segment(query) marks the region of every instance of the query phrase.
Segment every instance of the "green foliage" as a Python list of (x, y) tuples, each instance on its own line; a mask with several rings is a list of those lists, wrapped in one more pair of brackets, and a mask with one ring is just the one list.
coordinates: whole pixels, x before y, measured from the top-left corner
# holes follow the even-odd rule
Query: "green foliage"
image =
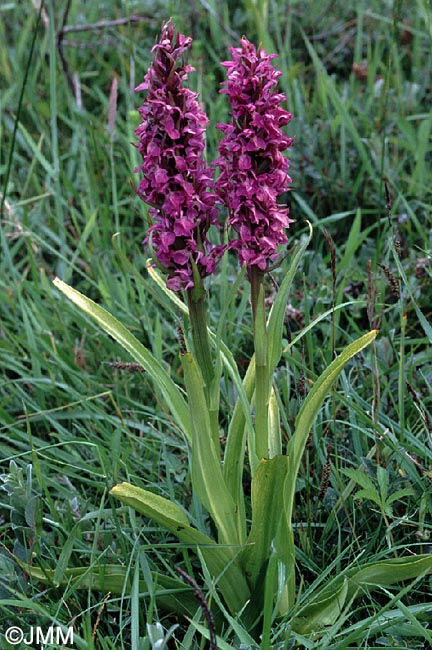
[[(138, 13), (145, 19), (65, 34), (62, 53), (81, 90), (82, 106), (68, 83), (50, 20), (59, 28), (65, 7), (49, 2), (37, 28), (37, 12), (31, 2), (3, 2), (0, 19), (1, 211), (0, 272), (0, 646), (8, 625), (75, 624), (76, 648), (151, 648), (159, 643), (181, 648), (200, 648), (209, 635), (195, 597), (172, 570), (177, 563), (194, 577), (219, 615), (219, 648), (269, 648), (426, 647), (431, 644), (430, 576), (375, 590), (362, 586), (355, 602), (345, 588), (352, 575), (385, 560), (431, 553), (430, 451), (432, 359), (430, 343), (431, 265), (430, 125), (431, 9), (427, 2), (402, 3), (244, 2), (153, 2), (71, 3), (65, 26), (89, 25)], [(132, 146), (140, 98), (131, 91), (143, 77), (160, 24), (168, 15), (194, 39), (192, 84), (199, 90), (212, 125), (225, 119), (227, 106), (217, 91), (228, 49), (241, 34), (278, 52), (283, 84), (293, 116), (289, 134), (295, 136), (291, 157), (291, 245), (306, 243), (308, 218), (315, 231), (287, 294), (288, 310), (281, 306), (283, 343), (271, 400), (282, 424), (272, 434), (285, 452), (306, 394), (337, 353), (369, 329), (381, 329), (375, 342), (342, 370), (339, 387), (319, 409), (301, 460), (295, 492), (293, 530), (300, 583), (296, 609), (278, 618), (287, 579), (275, 554), (270, 556), (262, 590), (263, 638), (256, 642), (244, 624), (227, 610), (212, 582), (209, 562), (174, 537), (107, 494), (120, 480), (159, 495), (188, 513), (189, 525), (211, 539), (215, 532), (204, 509), (192, 497), (186, 445), (160, 391), (146, 374), (128, 366), (117, 344), (59, 296), (49, 280), (56, 275), (107, 308), (152, 355), (176, 384), (184, 382), (175, 329), (179, 308), (148, 275), (141, 245), (146, 225), (146, 209), (132, 194), (137, 155)], [(238, 271), (229, 258), (209, 291), (211, 329), (224, 335), (212, 344), (224, 357), (220, 381), (221, 424), (229, 426), (228, 442), (220, 441), (223, 458), (237, 456), (254, 429), (248, 409), (253, 393), (248, 295), (241, 283), (230, 293)], [(250, 507), (250, 468), (224, 466), (222, 474), (238, 508), (236, 526), (245, 539), (244, 518)], [(114, 75), (118, 80), (118, 99), (113, 138), (108, 131), (109, 94)], [(315, 634), (292, 630), (305, 614), (328, 622)], [(327, 227), (336, 248), (336, 298), (332, 294), (331, 258), (321, 229)], [(388, 277), (378, 263), (388, 268), (400, 285), (401, 297), (396, 299)], [(207, 159), (216, 157), (217, 131), (210, 130)], [(373, 484), (366, 488), (344, 469), (366, 475)], [(392, 203), (388, 225), (383, 179), (387, 181)], [(292, 257), (273, 276), (281, 287)], [(114, 586), (96, 580), (111, 570), (117, 577)], [(270, 281), (264, 289), (268, 304), (276, 298)], [(330, 471), (326, 492), (319, 491), (327, 466)], [(368, 488), (376, 500), (358, 494)], [(31, 574), (19, 564), (32, 562)]]
[(364, 473), (359, 470), (351, 469), (346, 469), (342, 470), (344, 474), (360, 485), (362, 489), (358, 490), (355, 495), (355, 499), (369, 499), (377, 505), (384, 517), (393, 518), (393, 513), (392, 504), (397, 501), (400, 501), (403, 497), (413, 495), (414, 493), (413, 489), (409, 487), (397, 490), (393, 493), (389, 495), (389, 473), (383, 466), (377, 466), (376, 483)]

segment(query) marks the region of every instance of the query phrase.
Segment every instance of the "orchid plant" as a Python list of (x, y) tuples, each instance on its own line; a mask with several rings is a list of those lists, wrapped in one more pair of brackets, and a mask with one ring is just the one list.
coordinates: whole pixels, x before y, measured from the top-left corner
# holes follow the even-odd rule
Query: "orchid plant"
[[(294, 430), (284, 450), (279, 413), (280, 399), (273, 375), (281, 358), (284, 316), (294, 275), (310, 237), (295, 250), (268, 314), (266, 309), (264, 278), (281, 260), (280, 246), (287, 243), (286, 231), (292, 221), (287, 206), (279, 204), (279, 197), (289, 189), (288, 161), (284, 154), (293, 141), (282, 132), (292, 116), (283, 106), (287, 97), (277, 89), (280, 72), (273, 65), (274, 57), (242, 37), (239, 47), (231, 48), (232, 60), (223, 63), (228, 76), (221, 89), (231, 104), (231, 122), (217, 125), (223, 135), (214, 166), (220, 171), (214, 181), (214, 168), (205, 161), (205, 133), (208, 121), (196, 94), (185, 85), (193, 68), (184, 61), (193, 39), (176, 33), (170, 20), (152, 51), (153, 60), (142, 84), (135, 90), (147, 92), (139, 112), (142, 120), (136, 131), (142, 163), (137, 170), (141, 177), (136, 192), (148, 206), (150, 224), (144, 241), (151, 258), (147, 266), (150, 277), (170, 299), (174, 317), (180, 310), (190, 331), (179, 344), (186, 394), (164, 367), (112, 314), (57, 278), (53, 284), (120, 343), (147, 372), (162, 393), (173, 418), (189, 447), (192, 491), (213, 522), (215, 537), (193, 526), (185, 508), (153, 492), (123, 482), (113, 487), (110, 494), (160, 525), (198, 553), (204, 572), (214, 580), (219, 605), (232, 617), (239, 615), (250, 630), (259, 630), (270, 602), (270, 615), (284, 616), (293, 611), (292, 627), (305, 634), (333, 623), (363, 588), (389, 584), (432, 572), (431, 556), (413, 556), (347, 571), (312, 595), (305, 605), (297, 607), (295, 543), (293, 533), (294, 496), (303, 453), (315, 417), (345, 364), (377, 337), (375, 329), (347, 346), (314, 383), (297, 416)], [(250, 284), (254, 353), (243, 379), (222, 336), (223, 322), (215, 333), (208, 327), (206, 316), (206, 280), (216, 273), (219, 260), (230, 250), (238, 257), (240, 271), (230, 293), (233, 298), (242, 282)], [(226, 432), (221, 430), (219, 417), (221, 376), (225, 369), (238, 395)], [(251, 500), (245, 498), (243, 481), (246, 468), (252, 477)], [(227, 232), (225, 244), (214, 244), (221, 232)]]

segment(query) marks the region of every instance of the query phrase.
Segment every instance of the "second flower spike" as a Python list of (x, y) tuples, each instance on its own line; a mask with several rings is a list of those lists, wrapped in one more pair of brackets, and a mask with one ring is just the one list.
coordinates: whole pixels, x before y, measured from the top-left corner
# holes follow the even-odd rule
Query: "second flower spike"
[(227, 206), (229, 215), (228, 224), (232, 226), (238, 236), (229, 246), (237, 251), (240, 264), (246, 263), (249, 274), (253, 266), (262, 273), (268, 269), (268, 264), (276, 259), (278, 246), (287, 242), (286, 229), (292, 221), (288, 215), (288, 208), (277, 203), (277, 197), (286, 191), (291, 180), (288, 175), (289, 161), (281, 153), (291, 145), (292, 140), (283, 134), (282, 127), (290, 121), (292, 115), (280, 105), (287, 98), (276, 90), (280, 73), (270, 62), (277, 56), (256, 48), (243, 36), (240, 48), (231, 48), (233, 60), (222, 63), (227, 69), (227, 79), (221, 92), (226, 94), (231, 104), (231, 123), (217, 125), (225, 136), (219, 146), (219, 157), (216, 162), (220, 169), (220, 174), (217, 180), (217, 191), (222, 202)]

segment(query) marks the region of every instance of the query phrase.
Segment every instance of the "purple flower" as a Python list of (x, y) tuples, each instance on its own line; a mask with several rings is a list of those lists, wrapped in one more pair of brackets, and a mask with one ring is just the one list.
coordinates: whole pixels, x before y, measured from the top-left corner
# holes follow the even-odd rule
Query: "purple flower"
[(271, 61), (277, 55), (267, 55), (265, 50), (256, 48), (243, 36), (240, 48), (231, 48), (233, 60), (221, 64), (227, 68), (227, 79), (221, 92), (227, 94), (231, 104), (232, 123), (216, 125), (225, 135), (218, 148), (219, 156), (215, 163), (220, 169), (220, 174), (216, 182), (216, 190), (222, 202), (227, 206), (229, 213), (228, 222), (238, 234), (238, 239), (230, 242), (230, 247), (236, 250), (241, 264), (246, 263), (249, 272), (254, 265), (261, 271), (266, 271), (269, 262), (278, 258), (277, 246), (288, 242), (285, 230), (292, 221), (288, 215), (288, 208), (277, 203), (277, 197), (287, 190), (291, 180), (288, 174), (289, 162), (281, 153), (291, 145), (292, 140), (283, 134), (281, 128), (289, 122), (292, 116), (280, 106), (286, 98), (284, 94), (277, 92), (277, 81), (281, 73), (272, 66)]
[(183, 62), (183, 55), (192, 44), (192, 39), (179, 34), (174, 35), (174, 28), (171, 20), (163, 26), (160, 41), (152, 48), (153, 60), (142, 83), (135, 91), (147, 90), (147, 96), (139, 110), (142, 120), (135, 132), (139, 139), (137, 147), (144, 161), (135, 171), (143, 174), (137, 189), (138, 195), (151, 206), (149, 212), (153, 222), (145, 240), (152, 248), (157, 259), (168, 275), (167, 286), (176, 291), (195, 287), (194, 267), (202, 278), (213, 273), (218, 259), (224, 251), (222, 246), (212, 246), (206, 236), (211, 224), (217, 224), (216, 196), (214, 192), (213, 173), (204, 161), (205, 131), (208, 121), (197, 100), (197, 94), (184, 86), (188, 73), (194, 69)]

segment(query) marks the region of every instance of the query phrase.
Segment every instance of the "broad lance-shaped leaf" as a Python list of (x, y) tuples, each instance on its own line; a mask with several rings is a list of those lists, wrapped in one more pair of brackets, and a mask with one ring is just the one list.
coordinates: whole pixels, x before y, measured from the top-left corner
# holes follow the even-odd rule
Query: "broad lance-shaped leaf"
[(316, 381), (304, 402), (296, 419), (295, 426), (295, 432), (288, 443), (287, 454), (290, 458), (291, 466), (291, 478), (289, 483), (288, 516), (291, 521), (296, 481), (306, 443), (313, 423), (331, 387), (348, 361), (367, 346), (376, 338), (378, 331), (373, 330), (347, 346), (343, 351), (326, 369)]
[[(231, 420), (228, 433), (223, 466), (223, 472), (227, 487), (236, 504), (236, 512), (237, 526), (240, 536), (240, 542), (244, 545), (246, 537), (244, 497), (242, 481), (244, 461), (244, 453), (246, 441), (246, 431), (253, 440), (254, 430), (250, 407), (255, 385), (255, 356), (254, 354), (242, 382), (232, 353), (226, 344), (221, 340), (219, 330), (216, 336), (209, 328), (208, 333), (211, 341), (220, 354), (223, 362), (237, 392), (238, 397)], [(187, 305), (180, 300), (177, 294), (166, 287), (166, 283), (154, 267), (151, 260), (147, 260), (146, 265), (149, 275), (162, 292), (166, 295), (179, 312), (188, 315)], [(248, 452), (253, 454), (253, 449)], [(173, 310), (173, 316), (177, 313)]]
[(278, 560), (284, 564), (286, 572), (286, 592), (280, 606), (281, 613), (285, 613), (293, 603), (294, 595), (294, 547), (290, 520), (286, 516), (287, 485), (291, 474), (290, 459), (286, 456), (276, 456), (272, 460), (261, 460), (252, 480), (252, 527), (241, 560), (251, 586), (252, 596), (249, 612), (261, 611), (264, 583), (264, 576), (270, 556), (273, 552)]
[(295, 631), (301, 634), (307, 634), (318, 630), (324, 626), (333, 624), (337, 619), (338, 612), (343, 606), (344, 602), (364, 596), (365, 590), (372, 591), (402, 582), (419, 578), (432, 574), (432, 553), (422, 555), (388, 559), (372, 563), (360, 568), (349, 569), (333, 581), (332, 585), (320, 589), (316, 595), (312, 595), (308, 602), (293, 619), (292, 626)]
[(272, 458), (282, 454), (282, 446), (280, 422), (280, 415), (278, 403), (275, 391), (273, 387), (271, 387), (269, 402), (269, 457)]
[(348, 591), (348, 582), (345, 576), (332, 591), (324, 593), (302, 611), (302, 615), (294, 618), (292, 624), (294, 630), (303, 634), (308, 634), (321, 629), (325, 626), (333, 625), (337, 620), (341, 613), (347, 599)]
[[(242, 480), (243, 476), (246, 439), (246, 424), (245, 409), (241, 400), (238, 397), (229, 425), (227, 439), (225, 448), (223, 468), (224, 477), (227, 487), (235, 502), (236, 506), (237, 520), (241, 543), (245, 543), (246, 539), (246, 521), (244, 493)], [(243, 381), (243, 390), (248, 406), (252, 400), (255, 384), (255, 357), (253, 354)], [(253, 428), (249, 426), (249, 430), (253, 435)], [(251, 410), (249, 405), (249, 416)]]
[(432, 574), (432, 554), (425, 554), (421, 555), (396, 558), (392, 558), (375, 562), (358, 569), (351, 569), (347, 571), (348, 583), (349, 588), (348, 597), (354, 596), (357, 592), (359, 588), (367, 587), (372, 590), (381, 586), (386, 586)]
[(172, 533), (183, 543), (199, 547), (208, 569), (211, 574), (216, 580), (218, 586), (231, 612), (236, 613), (242, 609), (250, 594), (249, 588), (237, 557), (239, 547), (216, 544), (213, 539), (191, 526), (183, 509), (170, 501), (158, 495), (126, 483), (122, 483), (113, 487), (110, 492), (113, 496), (165, 528)]
[[(21, 568), (35, 580), (49, 585), (69, 587), (73, 586), (76, 589), (100, 591), (104, 593), (110, 592), (115, 595), (129, 594), (131, 589), (131, 575), (129, 567), (120, 565), (98, 564), (82, 567), (76, 567), (65, 569), (60, 581), (56, 581), (54, 570), (30, 566), (24, 563), (20, 563)], [(152, 578), (157, 587), (156, 595), (158, 607), (171, 613), (175, 612), (179, 616), (193, 616), (197, 608), (197, 601), (192, 589), (179, 580), (159, 573), (153, 573)], [(139, 583), (139, 591), (141, 596), (150, 595), (149, 588), (145, 580), (141, 579)]]
[(53, 280), (54, 285), (85, 313), (97, 322), (100, 327), (117, 341), (132, 357), (138, 363), (146, 370), (163, 394), (177, 424), (190, 444), (191, 436), (188, 407), (179, 389), (159, 362), (127, 329), (124, 325), (103, 308), (87, 297), (57, 278)]
[(212, 438), (210, 420), (204, 390), (203, 380), (200, 372), (191, 353), (185, 353), (181, 357), (190, 410), (192, 435), (192, 477), (193, 491), (211, 516), (217, 527), (219, 543), (240, 547), (240, 535), (237, 529), (235, 505), (233, 498), (226, 485), (219, 456), (219, 441), (215, 442)]
[[(215, 335), (208, 327), (208, 335), (213, 345), (220, 353), (224, 365), (233, 383), (233, 385), (238, 395), (237, 406), (242, 411), (245, 422), (242, 429), (241, 436), (245, 425), (250, 436), (253, 436), (253, 424), (250, 405), (251, 395), (245, 393), (249, 390), (244, 385), (240, 376), (238, 368), (233, 355), (229, 348), (221, 339), (219, 335)], [(189, 311), (187, 305), (181, 301), (177, 294), (168, 288), (165, 281), (156, 270), (151, 260), (147, 260), (146, 267), (149, 275), (162, 292), (167, 296), (176, 308), (172, 313), (175, 318), (178, 312), (188, 315)], [(252, 372), (249, 373), (249, 377), (253, 377), (253, 384), (255, 381), (255, 369), (253, 365)], [(224, 464), (226, 468), (226, 461)]]
[(270, 383), (268, 371), (268, 340), (265, 316), (264, 293), (264, 287), (261, 279), (258, 284), (259, 289), (257, 296), (254, 287), (257, 283), (252, 281), (251, 286), (252, 304), (255, 304), (254, 313), (254, 338), (255, 360), (255, 435), (253, 439), (249, 436), (248, 443), (248, 449), (253, 451), (254, 455), (250, 459), (251, 472), (253, 476), (257, 468), (259, 460), (269, 457), (268, 422), (269, 418), (268, 414), (268, 410)]

